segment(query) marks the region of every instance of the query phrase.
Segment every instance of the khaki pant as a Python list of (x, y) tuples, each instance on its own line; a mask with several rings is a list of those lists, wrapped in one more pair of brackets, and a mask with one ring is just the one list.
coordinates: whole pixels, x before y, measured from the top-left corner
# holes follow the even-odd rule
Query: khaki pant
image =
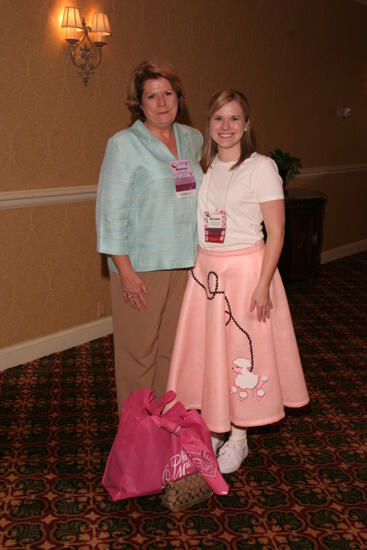
[(115, 273), (110, 273), (114, 335), (114, 350), (116, 385), (119, 414), (124, 401), (130, 393), (141, 387), (151, 387), (157, 397), (161, 396), (166, 390), (167, 379), (180, 309), (188, 277), (188, 269), (179, 269), (149, 272), (139, 272), (138, 276), (142, 278), (150, 292), (147, 297), (148, 309), (139, 311), (133, 309), (123, 301), (119, 275)]

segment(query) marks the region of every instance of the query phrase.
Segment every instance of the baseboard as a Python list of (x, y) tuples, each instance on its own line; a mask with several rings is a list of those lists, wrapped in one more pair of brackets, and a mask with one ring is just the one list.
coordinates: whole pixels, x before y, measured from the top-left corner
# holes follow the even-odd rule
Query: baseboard
[(322, 252), (321, 257), (321, 264), (336, 260), (350, 255), (367, 250), (367, 238), (362, 240), (358, 241), (339, 247)]
[(112, 317), (108, 316), (88, 323), (31, 340), (21, 342), (12, 346), (0, 349), (0, 372), (12, 367), (29, 362), (35, 359), (71, 348), (98, 338), (112, 333)]
[[(64, 350), (112, 333), (113, 329), (112, 324), (112, 316), (104, 318), (35, 339), (22, 342), (9, 347), (0, 349), (0, 372), (5, 370), (10, 367), (20, 365), (50, 354), (59, 352)], [(362, 251), (367, 250), (367, 239), (363, 239), (337, 248), (325, 251), (321, 255), (321, 263), (324, 264)]]

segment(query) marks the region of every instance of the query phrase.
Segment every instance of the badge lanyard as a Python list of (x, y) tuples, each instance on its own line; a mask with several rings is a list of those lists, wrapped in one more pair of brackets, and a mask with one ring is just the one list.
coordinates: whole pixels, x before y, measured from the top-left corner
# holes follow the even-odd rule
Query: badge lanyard
[(207, 189), (204, 214), (204, 226), (205, 242), (209, 242), (223, 244), (226, 232), (226, 210), (225, 210), (228, 192), (235, 170), (230, 170), (232, 172), (226, 187), (224, 201), (224, 206), (220, 209), (218, 208), (211, 212), (207, 208), (209, 191), (215, 169), (217, 162), (217, 158), (212, 169)]

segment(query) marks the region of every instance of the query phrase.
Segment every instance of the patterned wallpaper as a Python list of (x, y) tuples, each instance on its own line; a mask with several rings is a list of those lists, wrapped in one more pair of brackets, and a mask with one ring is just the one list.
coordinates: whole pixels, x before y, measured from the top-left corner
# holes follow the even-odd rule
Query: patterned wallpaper
[[(242, 88), (249, 97), (260, 152), (279, 146), (300, 156), (305, 167), (366, 163), (367, 121), (367, 65), (365, 51), (366, 6), (349, 0), (306, 0), (269, 2), (265, 0), (81, 0), (78, 4), (88, 23), (95, 8), (108, 13), (113, 34), (103, 52), (104, 59), (86, 89), (72, 64), (59, 25), (65, 0), (1, 0), (2, 32), (0, 38), (0, 192), (96, 184), (107, 138), (128, 124), (129, 118), (124, 102), (128, 75), (137, 63), (148, 57), (166, 58), (178, 67), (187, 92), (186, 121), (203, 130), (207, 99), (214, 89), (228, 85)], [(90, 202), (0, 211), (0, 348), (96, 319), (98, 299), (106, 302), (106, 314), (110, 314), (108, 280), (101, 275), (101, 260), (95, 251), (94, 204)], [(356, 204), (357, 228), (346, 222), (340, 231), (340, 210), (350, 179), (340, 176), (336, 186), (320, 181), (337, 198), (328, 212), (326, 241), (330, 247), (367, 237), (364, 222)], [(352, 105), (352, 118), (343, 121), (336, 118), (336, 107), (341, 104)], [(353, 176), (361, 196), (366, 178)]]
[(97, 301), (104, 301), (106, 306), (106, 315), (110, 314), (109, 297), (109, 282), (104, 273), (102, 258), (95, 251), (94, 202), (60, 205), (4, 211), (0, 211), (0, 301), (1, 305), (0, 328), (0, 347), (9, 345), (88, 322), (97, 318)]

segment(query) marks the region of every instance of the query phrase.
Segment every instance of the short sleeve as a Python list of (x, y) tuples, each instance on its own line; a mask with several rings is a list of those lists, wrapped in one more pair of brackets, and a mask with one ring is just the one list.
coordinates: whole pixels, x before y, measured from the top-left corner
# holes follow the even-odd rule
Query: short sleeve
[(284, 199), (283, 183), (278, 171), (276, 163), (270, 157), (262, 157), (260, 165), (255, 172), (254, 177), (254, 191), (257, 202), (260, 203), (276, 200)]
[(124, 143), (120, 143), (114, 136), (108, 142), (100, 173), (97, 196), (96, 211), (97, 245), (98, 252), (114, 255), (125, 255), (128, 253), (126, 232), (131, 204), (132, 190), (132, 185), (131, 176), (129, 172), (128, 149)]

